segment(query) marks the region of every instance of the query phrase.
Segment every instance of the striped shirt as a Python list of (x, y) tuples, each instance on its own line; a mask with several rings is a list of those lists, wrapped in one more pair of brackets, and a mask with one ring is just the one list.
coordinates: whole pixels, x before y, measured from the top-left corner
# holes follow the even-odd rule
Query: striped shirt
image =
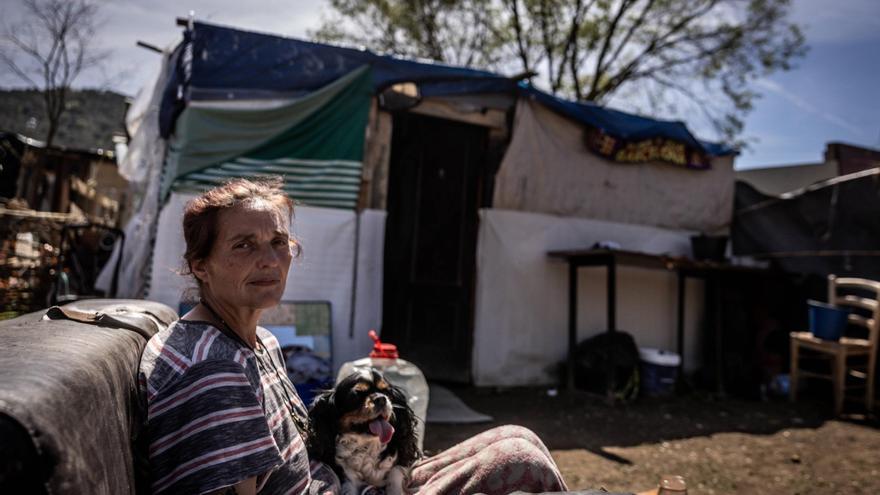
[(181, 320), (155, 335), (148, 343), (141, 359), (139, 374), (139, 389), (146, 406), (151, 484), (153, 493), (203, 493), (230, 486), (250, 477), (257, 477), (258, 492), (272, 494), (299, 494), (308, 492), (311, 476), (306, 449), (291, 414), (306, 418), (306, 410), (286, 376), (283, 356), (277, 341), (269, 331), (258, 327), (257, 334), (263, 345), (256, 348), (259, 355), (206, 322)]

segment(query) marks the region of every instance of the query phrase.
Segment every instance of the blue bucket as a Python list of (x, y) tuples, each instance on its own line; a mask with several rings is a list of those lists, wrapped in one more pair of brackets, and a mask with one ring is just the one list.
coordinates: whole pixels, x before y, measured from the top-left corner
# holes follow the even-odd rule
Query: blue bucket
[(847, 324), (850, 311), (827, 303), (817, 301), (809, 300), (808, 305), (810, 331), (816, 337), (825, 340), (834, 341), (838, 341), (842, 336)]

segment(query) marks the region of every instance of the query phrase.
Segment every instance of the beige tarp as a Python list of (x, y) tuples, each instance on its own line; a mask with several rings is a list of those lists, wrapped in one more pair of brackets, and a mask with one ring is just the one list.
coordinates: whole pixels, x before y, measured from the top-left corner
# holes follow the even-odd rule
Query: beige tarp
[(587, 150), (583, 142), (583, 127), (532, 101), (521, 99), (518, 103), (513, 136), (496, 179), (493, 207), (497, 208), (697, 231), (711, 232), (726, 228), (732, 216), (734, 185), (732, 156), (713, 158), (711, 170), (693, 170), (662, 163), (628, 164), (608, 161)]

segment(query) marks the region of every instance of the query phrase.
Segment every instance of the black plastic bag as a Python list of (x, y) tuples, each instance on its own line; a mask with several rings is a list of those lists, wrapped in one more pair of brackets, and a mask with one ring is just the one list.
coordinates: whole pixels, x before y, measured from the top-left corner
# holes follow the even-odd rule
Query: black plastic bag
[(637, 397), (639, 386), (639, 353), (633, 337), (628, 333), (620, 331), (600, 333), (578, 344), (575, 351), (574, 380), (577, 388), (604, 395), (616, 401), (631, 401)]

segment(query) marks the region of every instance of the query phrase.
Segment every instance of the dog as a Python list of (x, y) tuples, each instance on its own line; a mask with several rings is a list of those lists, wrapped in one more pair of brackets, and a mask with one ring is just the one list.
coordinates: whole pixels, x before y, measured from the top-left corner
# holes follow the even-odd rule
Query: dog
[(334, 388), (323, 392), (314, 399), (309, 411), (309, 423), (306, 442), (310, 459), (320, 461), (333, 468), (342, 483), (342, 495), (360, 495), (360, 491), (367, 486), (383, 487), (387, 495), (404, 495), (409, 476), (409, 468), (421, 456), (416, 439), (416, 419), (403, 390), (390, 384), (379, 371), (371, 369), (355, 372), (341, 380)]

